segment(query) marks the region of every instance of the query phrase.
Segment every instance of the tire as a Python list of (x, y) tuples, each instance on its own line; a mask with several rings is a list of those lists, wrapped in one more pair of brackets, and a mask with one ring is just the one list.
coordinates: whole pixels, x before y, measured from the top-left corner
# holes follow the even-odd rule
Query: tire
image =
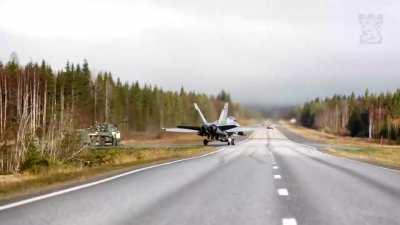
[(232, 143), (232, 139), (230, 138), (228, 138), (227, 143), (229, 147)]
[(204, 146), (207, 146), (209, 141), (206, 139), (204, 139), (203, 142)]
[(105, 146), (106, 144), (105, 137), (100, 137), (100, 146)]
[(235, 139), (232, 139), (231, 141), (231, 145), (235, 145)]

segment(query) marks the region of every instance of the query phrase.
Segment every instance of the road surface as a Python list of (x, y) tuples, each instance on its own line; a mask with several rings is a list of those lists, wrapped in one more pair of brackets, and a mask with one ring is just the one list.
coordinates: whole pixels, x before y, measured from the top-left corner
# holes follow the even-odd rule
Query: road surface
[(137, 224), (202, 225), (210, 224), (221, 225), (225, 224), (234, 225), (282, 224), (336, 225), (344, 224), (353, 225), (391, 225), (400, 224), (400, 172), (346, 159), (331, 156), (317, 150), (312, 147), (293, 142), (276, 129), (268, 130), (260, 128), (256, 130), (249, 139), (235, 146), (221, 148), (219, 152), (200, 158), (173, 163), (128, 174), (73, 191), (69, 190), (49, 196), (42, 196), (40, 201), (29, 200), (12, 205), (0, 206), (0, 225), (26, 224), (77, 225), (95, 224), (100, 225), (124, 224), (129, 225)]

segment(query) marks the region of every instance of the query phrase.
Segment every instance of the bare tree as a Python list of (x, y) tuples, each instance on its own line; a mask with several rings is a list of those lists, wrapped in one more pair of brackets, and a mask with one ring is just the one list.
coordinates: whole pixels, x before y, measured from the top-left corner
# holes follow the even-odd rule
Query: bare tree
[(109, 86), (109, 79), (107, 75), (105, 77), (106, 80), (104, 81), (106, 82), (105, 85), (105, 121), (108, 122), (109, 120), (109, 91), (110, 93)]

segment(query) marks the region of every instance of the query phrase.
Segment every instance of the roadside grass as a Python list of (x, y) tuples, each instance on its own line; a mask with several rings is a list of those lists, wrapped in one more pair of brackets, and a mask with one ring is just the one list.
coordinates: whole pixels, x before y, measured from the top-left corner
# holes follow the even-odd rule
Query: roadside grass
[(320, 131), (302, 127), (284, 122), (281, 122), (281, 125), (293, 132), (308, 139), (324, 143), (330, 145), (327, 149), (327, 153), (338, 156), (366, 162), (390, 168), (400, 169), (400, 145), (380, 145), (377, 140), (370, 140), (366, 138), (358, 138), (338, 136)]
[(135, 138), (125, 138), (122, 142), (122, 144), (127, 145), (138, 144), (142, 145), (147, 144), (183, 144), (202, 143), (202, 138), (196, 134), (187, 133), (189, 134), (181, 133), (175, 133), (163, 132), (159, 133), (156, 135), (151, 133), (141, 132), (137, 132), (130, 135)]
[(295, 133), (308, 139), (328, 144), (339, 145), (346, 145), (351, 146), (368, 148), (369, 147), (379, 148), (400, 149), (400, 145), (396, 145), (380, 144), (379, 140), (373, 139), (363, 138), (344, 136), (340, 136), (313, 129), (307, 128), (297, 125), (290, 124), (280, 120), (280, 124), (284, 127)]
[(328, 152), (334, 155), (349, 158), (358, 160), (378, 165), (390, 168), (400, 169), (400, 149), (380, 148), (374, 148), (369, 147), (365, 148), (358, 148), (360, 149), (353, 148), (349, 149), (343, 148), (332, 148), (328, 149)]
[(131, 169), (148, 165), (190, 157), (207, 153), (216, 150), (212, 147), (182, 147), (178, 148), (157, 148), (131, 149), (127, 148), (123, 149), (116, 148), (98, 149), (89, 149), (67, 162), (51, 162), (47, 167), (35, 167), (34, 169), (25, 171), (20, 174), (0, 175), (0, 200), (6, 200), (8, 199), (40, 192), (50, 191), (66, 185), (71, 185), (86, 181), (90, 179), (94, 179), (104, 177), (108, 175), (116, 174), (125, 170)]
[(291, 124), (284, 121), (280, 121), (280, 125), (287, 129), (288, 129), (294, 133), (304, 137), (311, 140), (318, 141), (322, 141), (327, 142), (331, 141), (335, 139), (335, 137), (334, 135), (319, 131), (311, 129), (296, 125)]

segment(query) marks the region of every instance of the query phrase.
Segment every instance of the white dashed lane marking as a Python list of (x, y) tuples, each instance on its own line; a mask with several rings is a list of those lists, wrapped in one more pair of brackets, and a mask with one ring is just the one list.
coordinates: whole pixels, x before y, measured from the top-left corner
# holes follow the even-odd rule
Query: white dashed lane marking
[(282, 221), (282, 225), (297, 225), (297, 222), (295, 218), (283, 218)]
[(281, 196), (288, 196), (289, 194), (288, 190), (283, 188), (279, 189), (278, 190), (278, 194)]
[[(297, 225), (297, 222), (295, 218), (282, 218), (282, 225)], [(281, 196), (289, 196), (289, 194), (288, 190), (284, 188), (279, 188), (281, 189), (277, 189), (278, 195)], [(276, 163), (274, 155), (273, 155), (271, 151), (271, 155), (272, 169), (274, 170), (278, 170), (279, 168)], [(274, 174), (273, 177), (273, 179), (278, 180), (282, 179), (282, 176), (278, 174)]]
[(281, 179), (281, 175), (274, 175), (274, 179)]

